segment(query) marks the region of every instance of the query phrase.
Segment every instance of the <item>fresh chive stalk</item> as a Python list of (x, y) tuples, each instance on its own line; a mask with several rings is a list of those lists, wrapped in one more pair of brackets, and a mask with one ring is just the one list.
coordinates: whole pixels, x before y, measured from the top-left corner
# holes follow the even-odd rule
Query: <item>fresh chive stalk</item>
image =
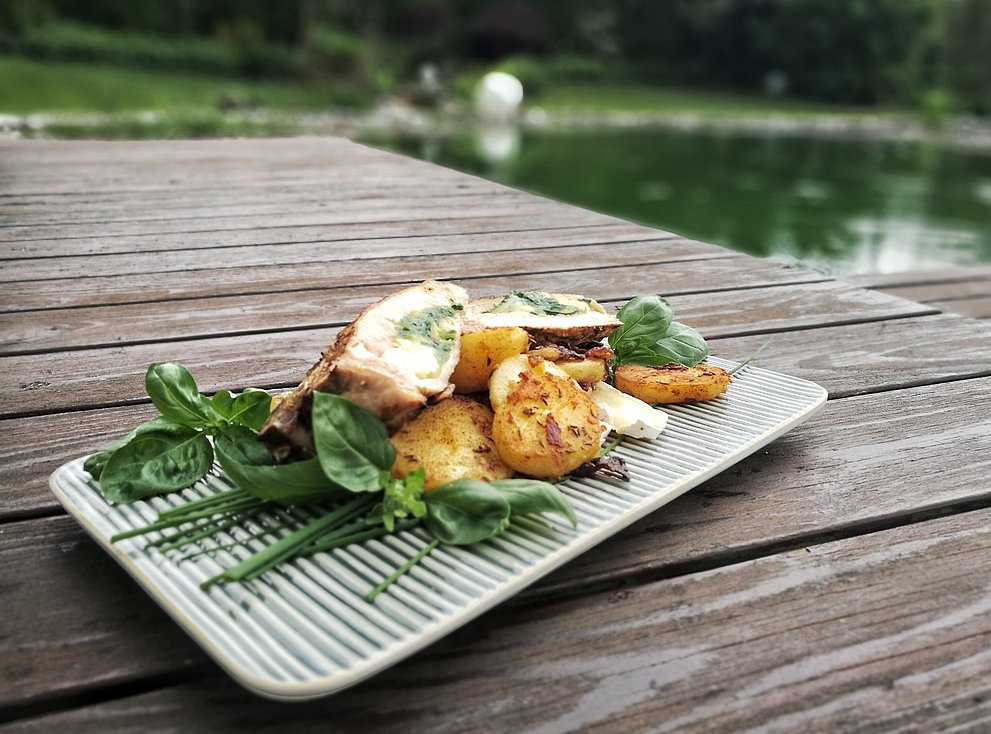
[[(378, 538), (392, 533), (383, 526), (378, 526), (364, 530), (347, 533), (331, 533), (316, 541), (310, 546), (302, 551), (299, 555), (306, 556), (331, 550), (351, 544)], [(411, 519), (396, 522), (393, 532), (399, 532), (413, 528), (419, 524), (419, 520)]]
[(300, 550), (305, 548), (317, 538), (367, 512), (376, 501), (375, 496), (362, 496), (348, 502), (328, 514), (317, 519), (275, 543), (254, 554), (235, 566), (203, 582), (200, 588), (207, 589), (220, 581), (231, 582), (252, 580), (279, 564), (296, 556)]
[(369, 603), (374, 602), (375, 598), (415, 566), (422, 559), (439, 545), (440, 541), (435, 538), (416, 554), (388, 577), (381, 582), (363, 598)]

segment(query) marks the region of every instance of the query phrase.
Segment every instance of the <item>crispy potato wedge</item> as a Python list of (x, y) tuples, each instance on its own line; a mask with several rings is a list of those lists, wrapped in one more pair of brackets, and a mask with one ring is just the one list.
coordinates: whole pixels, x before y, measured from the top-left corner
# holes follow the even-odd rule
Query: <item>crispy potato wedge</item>
[(591, 385), (605, 380), (607, 376), (607, 365), (604, 360), (587, 358), (579, 360), (562, 360), (554, 363), (580, 384), (584, 386)]
[(507, 358), (524, 352), (529, 345), (529, 335), (524, 329), (517, 327), (500, 327), (461, 335), (460, 359), (451, 377), (456, 393), (468, 393), (486, 390), (492, 372), (498, 364)]
[(654, 404), (661, 403), (665, 404), (699, 402), (710, 400), (725, 392), (731, 381), (730, 374), (721, 368), (710, 365), (702, 364), (692, 367), (676, 364), (660, 366), (622, 365), (614, 369), (614, 383), (616, 388), (645, 402)]
[(421, 466), (425, 471), (425, 490), (430, 490), (457, 479), (468, 478), (488, 481), (507, 478), (513, 475), (513, 471), (502, 459), (495, 446), (492, 436), (493, 413), (485, 406), (467, 398), (455, 396), (426, 408), (389, 439), (396, 449), (396, 457), (392, 470), (393, 475), (401, 478)]
[(521, 355), (506, 360), (494, 371), (490, 383), (490, 399), (495, 411), (492, 436), (501, 457), (512, 468), (526, 475), (542, 478), (562, 477), (597, 455), (600, 449), (600, 424), (597, 404), (577, 383), (552, 362)]

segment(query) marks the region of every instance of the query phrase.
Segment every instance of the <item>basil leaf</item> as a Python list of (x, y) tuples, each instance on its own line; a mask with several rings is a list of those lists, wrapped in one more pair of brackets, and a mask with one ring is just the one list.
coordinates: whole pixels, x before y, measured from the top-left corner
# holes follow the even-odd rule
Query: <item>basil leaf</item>
[(226, 423), (244, 426), (256, 431), (264, 424), (270, 413), (271, 397), (267, 391), (249, 388), (236, 397), (227, 390), (219, 390), (210, 401), (212, 407)]
[(466, 545), (483, 540), (498, 534), (508, 526), (511, 512), (510, 503), (503, 493), (478, 480), (462, 479), (447, 484), (423, 495), (427, 510), (424, 522), (429, 532), (443, 543), (453, 545)]
[(233, 411), (234, 397), (229, 390), (223, 389), (214, 394), (210, 401), (212, 406), (217, 413), (222, 417), (229, 420)]
[(233, 408), (229, 418), (233, 422), (256, 431), (260, 429), (270, 415), (271, 397), (267, 391), (249, 388), (243, 392), (234, 399)]
[(608, 343), (615, 353), (630, 351), (637, 347), (648, 348), (656, 342), (667, 330), (673, 319), (673, 311), (665, 299), (656, 295), (635, 297), (621, 308), (616, 314), (622, 325), (609, 334)]
[(489, 486), (502, 494), (510, 504), (511, 515), (527, 515), (545, 512), (560, 515), (569, 521), (573, 526), (577, 526), (577, 518), (573, 509), (562, 492), (553, 485), (546, 482), (528, 479), (508, 479), (489, 482)]
[(179, 363), (172, 362), (152, 363), (146, 372), (145, 383), (146, 391), (156, 408), (166, 417), (176, 423), (195, 428), (214, 427), (222, 421), (222, 417), (207, 398), (200, 394), (194, 379), (187, 369)]
[(158, 416), (142, 424), (125, 436), (107, 445), (87, 458), (82, 468), (98, 481), (107, 462), (115, 451), (123, 446), (140, 434), (157, 430), (169, 430), (173, 428), (185, 428), (178, 425), (161, 416)]
[(213, 462), (213, 450), (205, 435), (193, 429), (176, 426), (176, 429), (148, 431), (137, 436), (113, 453), (100, 474), (100, 487), (103, 495), (110, 503), (131, 502), (148, 496), (177, 491), (193, 484), (208, 472)]
[(327, 477), (323, 472), (317, 459), (280, 465), (276, 465), (270, 454), (257, 439), (257, 433), (240, 426), (230, 426), (221, 430), (215, 438), (217, 458), (226, 475), (245, 491), (261, 499), (285, 505), (307, 504), (347, 498), (350, 493)]
[(395, 460), (395, 449), (388, 439), (388, 433), (383, 423), (371, 412), (339, 396), (315, 391), (313, 395), (312, 416), (313, 437), (318, 459), (325, 474), (353, 492), (379, 491), (379, 477), (381, 472), (390, 470)]
[(691, 367), (703, 361), (708, 355), (708, 347), (703, 337), (694, 329), (678, 322), (672, 322), (664, 336), (653, 346), (653, 350), (657, 357), (666, 361), (654, 363), (661, 364), (675, 362)]

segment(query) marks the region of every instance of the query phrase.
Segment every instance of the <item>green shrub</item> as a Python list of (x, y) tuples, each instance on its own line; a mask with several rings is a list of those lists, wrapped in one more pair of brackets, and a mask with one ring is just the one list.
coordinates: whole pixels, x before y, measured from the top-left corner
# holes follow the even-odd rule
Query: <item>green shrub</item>
[(76, 23), (58, 22), (25, 29), (20, 35), (5, 37), (1, 50), (12, 51), (39, 58), (91, 60), (123, 65), (144, 66), (167, 70), (185, 70), (236, 75), (246, 74), (256, 76), (288, 76), (297, 73), (298, 63), (291, 49), (255, 41), (239, 47), (233, 43), (189, 37), (163, 37), (130, 32), (112, 31)]
[(956, 108), (956, 101), (954, 95), (945, 89), (938, 88), (928, 90), (921, 95), (920, 102), (920, 112), (923, 122), (930, 127), (938, 129), (944, 127)]
[(305, 69), (308, 74), (316, 76), (349, 76), (353, 78), (362, 76), (366, 50), (363, 40), (357, 36), (331, 27), (317, 27), (308, 33), (304, 58)]

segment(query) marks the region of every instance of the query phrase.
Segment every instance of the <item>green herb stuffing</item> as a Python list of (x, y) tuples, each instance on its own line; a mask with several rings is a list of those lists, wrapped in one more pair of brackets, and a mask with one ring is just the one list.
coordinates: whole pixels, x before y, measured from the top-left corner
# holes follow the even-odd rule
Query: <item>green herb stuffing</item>
[(590, 301), (587, 299), (580, 299), (585, 305), (584, 307), (564, 303), (551, 294), (537, 291), (512, 291), (497, 304), (486, 312), (489, 313), (526, 312), (541, 315), (569, 315), (587, 313)]
[(453, 350), (459, 333), (456, 329), (446, 328), (442, 325), (443, 321), (455, 316), (455, 305), (459, 310), (463, 307), (458, 303), (453, 306), (438, 306), (406, 315), (397, 323), (396, 334), (398, 340), (406, 340), (432, 348), (437, 358), (439, 365), (445, 363)]

